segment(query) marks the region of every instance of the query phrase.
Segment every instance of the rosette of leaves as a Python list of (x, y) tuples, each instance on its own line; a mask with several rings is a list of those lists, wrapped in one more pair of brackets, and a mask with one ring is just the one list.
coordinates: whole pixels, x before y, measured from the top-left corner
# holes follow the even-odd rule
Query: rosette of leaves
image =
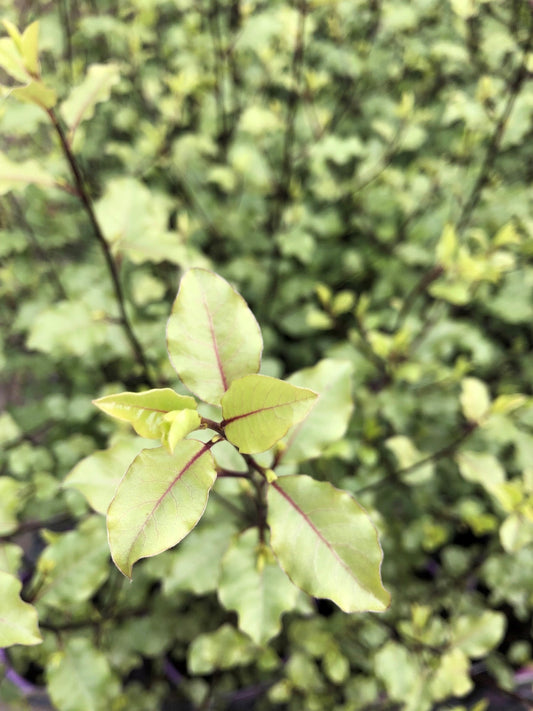
[[(260, 644), (278, 632), (281, 613), (294, 607), (302, 589), (311, 596), (330, 599), (346, 612), (386, 610), (390, 598), (380, 579), (382, 555), (377, 533), (367, 513), (349, 493), (300, 473), (287, 473), (288, 464), (318, 456), (320, 449), (343, 437), (352, 410), (348, 364), (327, 360), (303, 371), (291, 382), (259, 374), (263, 340), (257, 321), (242, 297), (222, 277), (202, 269), (192, 269), (184, 275), (167, 325), (168, 355), (183, 384), (197, 397), (179, 394), (168, 388), (108, 395), (93, 402), (107, 414), (131, 424), (138, 435), (162, 441), (160, 446), (143, 450), (135, 457), (118, 484), (107, 510), (108, 537), (112, 558), (123, 574), (131, 578), (133, 565), (141, 558), (151, 557), (176, 545), (191, 532), (203, 516), (217, 478), (240, 477), (253, 511), (241, 534), (235, 536), (222, 560), (219, 596), (226, 608), (237, 610), (241, 628)], [(230, 444), (238, 467), (230, 471), (221, 464), (216, 452)], [(66, 483), (83, 489), (76, 469)], [(207, 403), (211, 418), (201, 415), (197, 400)], [(304, 386), (307, 382), (321, 392)]]

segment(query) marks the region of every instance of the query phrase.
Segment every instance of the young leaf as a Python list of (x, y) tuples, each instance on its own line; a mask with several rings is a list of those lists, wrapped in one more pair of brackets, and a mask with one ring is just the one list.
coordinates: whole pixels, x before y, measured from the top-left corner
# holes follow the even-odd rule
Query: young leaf
[(22, 586), (19, 580), (10, 574), (0, 571), (0, 648), (16, 644), (31, 645), (39, 644), (42, 640), (39, 633), (37, 613), (34, 607), (27, 603), (22, 601), (19, 594)]
[(173, 305), (167, 328), (167, 341), (170, 360), (184, 384), (202, 400), (214, 405), (219, 405), (222, 396), (234, 380), (248, 374), (258, 373), (262, 348), (262, 338), (258, 324), (243, 298), (220, 276), (202, 269), (191, 269), (182, 278), (178, 294)]
[(71, 140), (80, 123), (84, 120), (90, 119), (93, 115), (96, 104), (107, 100), (110, 96), (112, 88), (119, 82), (120, 78), (118, 64), (94, 64), (89, 67), (87, 74), (82, 83), (73, 89), (68, 97), (61, 105), (60, 111), (69, 128)]
[(163, 417), (164, 421), (163, 426), (169, 427), (162, 432), (161, 440), (169, 452), (173, 452), (177, 443), (200, 426), (201, 418), (197, 411), (186, 409), (184, 410), (175, 410), (168, 413)]
[(235, 445), (243, 453), (260, 453), (270, 448), (294, 425), (301, 421), (310, 411), (318, 395), (313, 391), (295, 386), (276, 378), (260, 375), (247, 375), (233, 382), (221, 401), (223, 417), (222, 423), (227, 439)]
[(380, 577), (382, 554), (376, 530), (363, 508), (346, 492), (337, 489), (327, 482), (320, 482), (303, 475), (279, 477), (268, 489), (268, 521), (271, 531), (271, 545), (282, 567), (295, 584), (312, 596), (331, 599), (345, 612), (368, 611), (381, 612), (390, 604), (390, 595), (383, 587)]
[(30, 24), (25, 30), (20, 38), (21, 48), (21, 52), (25, 66), (30, 74), (36, 77), (39, 73), (38, 50), (39, 28), (39, 22), (36, 21)]
[(114, 562), (124, 575), (131, 578), (132, 565), (141, 558), (153, 556), (174, 546), (192, 530), (204, 512), (210, 490), (216, 478), (216, 472), (212, 456), (209, 450), (211, 445), (194, 440), (181, 440), (171, 454), (163, 447), (150, 450), (143, 450), (134, 460), (121, 481), (108, 510), (107, 519), (109, 544)]
[(180, 395), (168, 388), (150, 390), (141, 393), (125, 392), (114, 395), (109, 395), (93, 401), (93, 403), (107, 414), (118, 419), (131, 423), (135, 431), (142, 437), (150, 439), (159, 439), (163, 433), (168, 432), (169, 424), (165, 417), (170, 412), (188, 409), (196, 410), (197, 404), (193, 397)]
[(283, 442), (285, 448), (278, 460), (284, 463), (304, 461), (319, 456), (326, 446), (341, 439), (344, 435), (353, 409), (351, 390), (351, 364), (346, 361), (339, 361), (332, 359), (323, 359), (315, 367), (305, 369), (293, 374), (287, 381), (291, 384), (312, 389), (318, 393), (318, 397), (314, 402), (308, 416), (289, 432)]
[(237, 611), (240, 629), (251, 637), (253, 641), (260, 645), (277, 635), (281, 628), (280, 618), (283, 613), (292, 609), (296, 603), (300, 592), (283, 572), (266, 546), (258, 542), (258, 532), (256, 528), (247, 530), (235, 539), (222, 560), (221, 575), (218, 590), (219, 599), (226, 609)]
[(23, 189), (32, 184), (38, 185), (44, 187), (51, 187), (56, 186), (56, 182), (53, 177), (41, 169), (37, 161), (30, 160), (22, 162), (12, 162), (4, 155), (0, 153), (0, 196), (13, 190)]

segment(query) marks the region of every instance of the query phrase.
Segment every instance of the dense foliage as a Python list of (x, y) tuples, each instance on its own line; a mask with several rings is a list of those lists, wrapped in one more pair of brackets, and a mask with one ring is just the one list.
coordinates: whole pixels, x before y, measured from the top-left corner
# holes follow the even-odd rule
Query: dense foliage
[[(0, 12), (8, 22), (0, 42), (0, 196), (0, 443), (0, 703), (19, 710), (44, 697), (58, 711), (178, 709), (406, 709), (486, 709), (492, 696), (519, 705), (531, 688), (533, 583), (533, 359), (533, 198), (530, 187), (533, 162), (533, 10), (529, 0), (131, 0), (45, 3), (0, 0)], [(169, 388), (187, 396), (167, 355), (164, 330), (183, 273), (198, 266), (215, 271), (242, 293), (262, 328), (264, 346), (261, 374), (320, 392), (327, 413), (277, 474), (352, 493), (377, 528), (384, 554), (381, 576), (393, 602), (385, 613), (345, 613), (328, 601), (285, 591), (283, 577), (268, 578), (272, 596), (285, 595), (284, 616), (264, 633), (244, 612), (242, 590), (253, 583), (259, 561), (253, 527), (243, 532), (250, 507), (249, 481), (230, 476), (217, 478), (203, 519), (176, 548), (136, 563), (131, 584), (111, 563), (104, 516), (119, 478), (141, 449), (151, 445), (91, 404), (117, 393)], [(228, 451), (217, 466), (227, 472), (239, 467)], [(265, 547), (261, 565), (279, 570)], [(201, 417), (215, 418), (212, 404)]]

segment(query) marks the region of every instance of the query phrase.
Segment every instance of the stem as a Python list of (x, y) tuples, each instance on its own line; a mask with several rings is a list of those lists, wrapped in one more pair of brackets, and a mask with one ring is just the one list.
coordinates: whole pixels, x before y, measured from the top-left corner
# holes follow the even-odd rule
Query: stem
[(147, 384), (153, 387), (154, 384), (149, 372), (149, 368), (140, 344), (135, 335), (125, 308), (125, 300), (116, 265), (95, 214), (92, 201), (88, 194), (80, 166), (72, 151), (61, 124), (53, 109), (47, 109), (48, 114), (60, 141), (64, 155), (68, 163), (78, 191), (78, 195), (83, 205), (88, 217), (95, 237), (103, 253), (112, 283), (120, 314), (120, 320), (126, 336), (129, 342), (136, 360), (141, 367)]

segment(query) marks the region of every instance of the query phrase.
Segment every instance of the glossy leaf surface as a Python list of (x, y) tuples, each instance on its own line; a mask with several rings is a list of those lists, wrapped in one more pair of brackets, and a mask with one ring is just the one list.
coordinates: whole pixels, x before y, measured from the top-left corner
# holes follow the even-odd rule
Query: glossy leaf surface
[(282, 567), (297, 586), (314, 597), (332, 599), (344, 612), (369, 611), (384, 611), (389, 604), (390, 596), (381, 583), (380, 570), (383, 555), (375, 529), (367, 513), (348, 493), (337, 489), (327, 482), (320, 482), (303, 475), (281, 477), (268, 487), (268, 521), (271, 531), (271, 545)]
[(167, 341), (170, 360), (184, 384), (201, 399), (211, 404), (218, 405), (223, 395), (235, 379), (258, 372), (262, 348), (262, 338), (257, 321), (244, 300), (222, 277), (202, 269), (192, 269), (182, 278), (179, 291), (173, 306), (167, 329)]
[(108, 510), (107, 519), (109, 542), (114, 562), (124, 575), (131, 577), (132, 566), (138, 559), (155, 555), (173, 546), (185, 537), (196, 524), (204, 512), (210, 490), (216, 478), (216, 473), (209, 445), (193, 440), (181, 440), (171, 455), (164, 447), (150, 450), (144, 450), (136, 457), (121, 481)]
[(280, 459), (283, 463), (304, 461), (319, 456), (327, 445), (339, 440), (344, 436), (353, 408), (351, 393), (351, 366), (349, 362), (330, 359), (325, 359), (312, 368), (307, 368), (292, 375), (287, 382), (297, 386), (309, 388), (318, 393), (318, 397), (313, 404), (308, 416), (291, 430), (284, 441), (286, 447)]
[(289, 428), (301, 421), (309, 412), (317, 397), (316, 393), (308, 389), (297, 387), (279, 379), (261, 375), (249, 375), (235, 381), (222, 399), (223, 426), (227, 438), (243, 453), (257, 453), (267, 450), (286, 434)]
[(259, 542), (257, 529), (253, 528), (246, 531), (236, 538), (226, 553), (222, 561), (221, 574), (218, 590), (219, 599), (226, 609), (236, 610), (239, 620), (239, 628), (253, 639), (258, 644), (264, 644), (281, 631), (281, 615), (293, 608), (301, 592), (289, 579), (281, 569), (267, 546)]
[(92, 402), (102, 410), (113, 417), (131, 423), (136, 432), (142, 437), (156, 439), (160, 438), (164, 430), (168, 430), (168, 426), (163, 424), (165, 415), (175, 410), (196, 409), (196, 401), (192, 397), (179, 395), (169, 388), (155, 389), (140, 393), (125, 392), (107, 396), (98, 399)]
[(37, 621), (37, 613), (34, 607), (20, 599), (21, 582), (11, 574), (0, 571), (0, 647), (6, 647), (16, 644), (31, 645), (38, 644), (42, 641), (39, 633)]

